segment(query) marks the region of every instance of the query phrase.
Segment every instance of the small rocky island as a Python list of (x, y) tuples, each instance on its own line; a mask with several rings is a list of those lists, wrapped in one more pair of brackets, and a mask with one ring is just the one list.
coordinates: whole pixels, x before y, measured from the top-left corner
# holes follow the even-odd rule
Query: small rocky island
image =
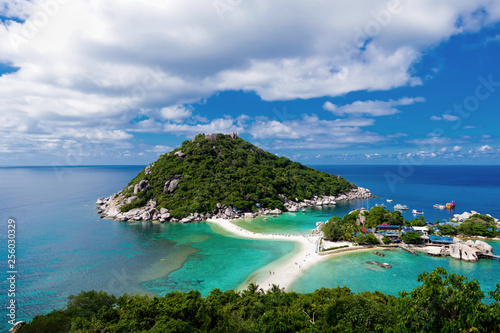
[(367, 199), (373, 197), (368, 189), (357, 187), (342, 177), (319, 171), (288, 159), (269, 153), (238, 137), (236, 132), (227, 135), (214, 133), (208, 134), (198, 133), (192, 140), (184, 141), (181, 147), (163, 155), (155, 162), (147, 166), (122, 190), (108, 197), (99, 198), (96, 203), (98, 212), (102, 218), (110, 218), (123, 221), (193, 222), (214, 218), (234, 219), (241, 217), (254, 217), (260, 215), (277, 215), (285, 211), (297, 212), (307, 207), (330, 205), (342, 200)]

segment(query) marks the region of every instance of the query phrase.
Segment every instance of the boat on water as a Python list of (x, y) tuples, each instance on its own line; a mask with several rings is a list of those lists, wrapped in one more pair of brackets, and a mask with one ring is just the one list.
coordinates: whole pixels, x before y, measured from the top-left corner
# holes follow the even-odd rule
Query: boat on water
[(374, 205), (376, 206), (374, 207), (379, 207), (386, 208), (386, 205), (384, 204), (378, 203)]
[(406, 205), (396, 204), (394, 207), (395, 210), (407, 210), (410, 208)]
[(445, 205), (441, 204), (435, 204), (434, 203), (433, 208), (438, 209), (445, 209), (446, 207)]
[(424, 214), (423, 210), (413, 209), (412, 212), (414, 215), (422, 215)]
[(394, 199), (388, 199), (385, 201), (390, 202), (394, 201), (392, 200)]
[(446, 208), (449, 209), (453, 209), (455, 208), (455, 204), (454, 201), (449, 202), (451, 203), (446, 203)]
[(305, 213), (307, 211), (304, 209), (302, 209), (301, 212)]

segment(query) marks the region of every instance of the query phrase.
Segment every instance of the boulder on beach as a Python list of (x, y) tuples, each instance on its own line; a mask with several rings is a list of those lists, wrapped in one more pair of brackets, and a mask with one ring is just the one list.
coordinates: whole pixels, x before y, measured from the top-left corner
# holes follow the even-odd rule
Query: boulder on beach
[(466, 261), (470, 261), (474, 262), (478, 260), (478, 258), (475, 250), (469, 246), (463, 243), (455, 243), (450, 245), (450, 255), (452, 258)]
[(475, 248), (481, 251), (482, 254), (489, 255), (493, 255), (493, 250), (492, 246), (485, 242), (480, 240), (477, 240), (474, 245)]

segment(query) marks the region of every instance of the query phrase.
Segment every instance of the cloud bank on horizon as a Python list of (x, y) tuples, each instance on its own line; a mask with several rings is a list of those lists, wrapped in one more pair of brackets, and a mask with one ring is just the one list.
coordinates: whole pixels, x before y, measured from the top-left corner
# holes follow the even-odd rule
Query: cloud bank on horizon
[(199, 132), (238, 132), (242, 136), (276, 153), (311, 162), (345, 161), (350, 162), (396, 161), (403, 158), (421, 158), (435, 161), (500, 163), (499, 130), (500, 72), (497, 59), (500, 54), (500, 2), (488, 0), (467, 1), (359, 0), (347, 3), (319, 0), (312, 2), (294, 0), (130, 1), (37, 0), (33, 1), (3, 0), (0, 9), (0, 165), (47, 164), (139, 164), (146, 163)]

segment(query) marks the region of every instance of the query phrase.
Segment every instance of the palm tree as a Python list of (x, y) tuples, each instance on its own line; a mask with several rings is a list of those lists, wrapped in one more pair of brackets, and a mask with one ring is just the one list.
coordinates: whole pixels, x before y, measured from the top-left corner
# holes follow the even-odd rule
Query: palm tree
[(268, 293), (275, 294), (280, 294), (278, 293), (284, 292), (285, 288), (280, 288), (279, 285), (273, 284), (272, 283), (272, 287), (268, 290)]
[(247, 289), (243, 291), (244, 295), (249, 296), (249, 295), (262, 294), (264, 293), (264, 291), (261, 287), (259, 290), (259, 285), (255, 284), (257, 283), (251, 282), (253, 283), (250, 283)]

